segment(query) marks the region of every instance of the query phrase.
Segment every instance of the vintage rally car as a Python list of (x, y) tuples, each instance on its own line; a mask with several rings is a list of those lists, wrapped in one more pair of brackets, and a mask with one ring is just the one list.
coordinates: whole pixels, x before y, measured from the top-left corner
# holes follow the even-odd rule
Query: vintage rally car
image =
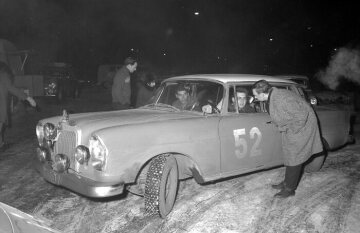
[[(190, 75), (169, 78), (163, 81), (148, 105), (135, 109), (113, 111), (85, 113), (69, 115), (64, 111), (63, 115), (40, 120), (36, 128), (38, 143), (36, 168), (46, 180), (56, 185), (62, 186), (85, 196), (101, 198), (120, 194), (126, 190), (145, 196), (145, 208), (148, 213), (155, 213), (164, 218), (173, 208), (178, 188), (178, 181), (192, 177), (199, 183), (203, 183), (267, 168), (283, 165), (283, 155), (280, 134), (260, 101), (252, 103), (254, 111), (250, 113), (239, 113), (234, 92), (240, 87), (249, 90), (249, 99), (253, 99), (250, 88), (252, 84), (261, 79), (267, 79), (273, 86), (290, 90), (304, 97), (303, 87), (292, 81), (268, 76), (252, 75), (227, 75), (213, 74), (211, 75)], [(319, 118), (324, 145), (328, 150), (347, 144), (350, 112), (326, 107), (315, 106)], [(194, 100), (192, 105), (182, 111), (175, 106), (177, 89), (181, 84), (188, 92), (188, 98)], [(315, 171), (320, 169), (325, 157), (325, 153), (314, 156), (307, 165), (306, 171)], [(205, 106), (211, 106), (211, 112), (203, 111)]]
[(0, 202), (0, 233), (60, 233), (60, 231), (49, 227), (47, 223), (43, 220), (41, 220), (23, 212), (10, 206)]
[(46, 96), (51, 96), (56, 97), (57, 101), (62, 102), (66, 97), (70, 97), (77, 98), (79, 95), (79, 81), (75, 78), (74, 69), (71, 64), (64, 63), (58, 62), (53, 62), (55, 63), (50, 63), (45, 66), (44, 67), (42, 72), (43, 76), (44, 94)]

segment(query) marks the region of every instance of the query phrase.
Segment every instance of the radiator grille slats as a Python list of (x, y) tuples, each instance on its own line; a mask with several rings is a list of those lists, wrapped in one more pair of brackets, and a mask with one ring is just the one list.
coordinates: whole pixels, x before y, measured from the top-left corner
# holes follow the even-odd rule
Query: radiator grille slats
[(73, 164), (74, 160), (74, 155), (76, 144), (76, 133), (72, 131), (61, 131), (57, 141), (54, 146), (54, 150), (55, 154), (63, 154), (67, 156), (70, 160), (71, 164)]

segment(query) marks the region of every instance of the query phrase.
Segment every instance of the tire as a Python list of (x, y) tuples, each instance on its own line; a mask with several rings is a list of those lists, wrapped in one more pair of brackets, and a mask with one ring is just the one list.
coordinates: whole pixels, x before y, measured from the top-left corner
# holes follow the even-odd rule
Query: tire
[(315, 172), (320, 170), (325, 160), (325, 154), (320, 154), (322, 155), (318, 155), (310, 159), (309, 163), (305, 165), (305, 172), (312, 173), (310, 172)]
[(328, 149), (329, 151), (329, 146), (325, 139), (323, 137), (322, 139), (324, 150), (324, 151), (319, 154), (315, 155), (312, 157), (310, 159), (306, 164), (304, 170), (304, 171), (310, 173), (319, 171), (323, 165), (327, 154)]
[(176, 160), (174, 156), (166, 154), (155, 157), (150, 163), (149, 170), (148, 170), (145, 188), (145, 210), (148, 215), (158, 215), (163, 218), (164, 218), (169, 214), (172, 209), (175, 202), (177, 192), (178, 188), (178, 168)]

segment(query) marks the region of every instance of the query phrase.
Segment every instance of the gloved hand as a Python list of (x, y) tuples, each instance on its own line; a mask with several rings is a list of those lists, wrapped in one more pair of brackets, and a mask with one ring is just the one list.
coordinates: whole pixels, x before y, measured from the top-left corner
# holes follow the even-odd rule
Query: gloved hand
[(34, 99), (31, 97), (27, 97), (26, 99), (30, 104), (32, 107), (36, 107), (36, 103)]

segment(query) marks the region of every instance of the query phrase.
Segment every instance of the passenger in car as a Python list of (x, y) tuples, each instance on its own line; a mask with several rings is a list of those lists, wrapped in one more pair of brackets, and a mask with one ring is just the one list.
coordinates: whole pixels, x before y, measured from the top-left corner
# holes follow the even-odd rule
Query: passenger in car
[[(236, 90), (236, 95), (238, 111), (240, 113), (252, 113), (256, 112), (254, 108), (251, 106), (250, 105), (248, 99), (248, 93), (247, 89), (241, 87), (237, 87)], [(229, 105), (229, 107), (228, 111), (231, 112), (236, 112), (236, 108), (235, 99), (236, 98), (232, 97), (232, 104)]]
[(275, 124), (282, 135), (282, 146), (284, 157), (284, 164), (286, 168), (284, 181), (271, 187), (281, 191), (274, 196), (276, 197), (285, 198), (294, 195), (300, 179), (303, 165), (312, 155), (323, 151), (323, 147), (321, 139), (316, 115), (312, 107), (307, 103), (305, 99), (293, 92), (285, 89), (280, 89), (273, 87), (266, 80), (260, 80), (253, 85), (252, 92), (257, 100), (266, 102), (267, 111), (271, 118), (273, 124)]
[(177, 86), (175, 95), (177, 99), (171, 105), (181, 110), (193, 110), (199, 106), (199, 104), (196, 100), (196, 99), (190, 96), (189, 92), (189, 88), (182, 84), (181, 84)]

